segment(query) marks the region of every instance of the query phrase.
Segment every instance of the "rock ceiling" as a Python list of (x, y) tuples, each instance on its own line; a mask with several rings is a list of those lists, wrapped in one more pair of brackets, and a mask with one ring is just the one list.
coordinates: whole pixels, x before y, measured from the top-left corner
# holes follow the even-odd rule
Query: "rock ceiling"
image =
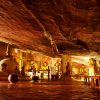
[(0, 0), (0, 41), (8, 43), (17, 47), (20, 48), (28, 49), (33, 50), (44, 53), (48, 55), (53, 55), (65, 53), (66, 54), (87, 54), (90, 52), (96, 52), (98, 55), (100, 52), (100, 0)]

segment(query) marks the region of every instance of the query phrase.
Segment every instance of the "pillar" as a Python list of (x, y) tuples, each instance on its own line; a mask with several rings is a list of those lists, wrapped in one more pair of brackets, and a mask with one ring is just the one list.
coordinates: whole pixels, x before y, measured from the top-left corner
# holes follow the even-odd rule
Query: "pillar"
[(62, 74), (67, 73), (69, 76), (70, 74), (70, 66), (71, 60), (71, 56), (67, 55), (62, 55), (62, 59), (61, 63), (62, 61), (61, 66)]
[(18, 51), (20, 52), (19, 55), (19, 67), (20, 71), (21, 71), (23, 64), (23, 62), (22, 51)]

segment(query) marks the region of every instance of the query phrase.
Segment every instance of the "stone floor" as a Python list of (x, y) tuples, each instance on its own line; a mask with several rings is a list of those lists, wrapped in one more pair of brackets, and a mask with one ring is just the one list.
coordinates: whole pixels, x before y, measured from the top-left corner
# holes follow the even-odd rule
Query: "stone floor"
[(7, 81), (0, 81), (0, 100), (100, 100), (100, 90), (97, 88), (92, 88), (88, 86), (81, 82), (77, 82), (72, 80), (73, 79), (65, 79), (67, 80), (57, 81), (40, 81), (36, 82), (28, 81), (19, 81), (19, 82), (15, 84), (11, 84)]

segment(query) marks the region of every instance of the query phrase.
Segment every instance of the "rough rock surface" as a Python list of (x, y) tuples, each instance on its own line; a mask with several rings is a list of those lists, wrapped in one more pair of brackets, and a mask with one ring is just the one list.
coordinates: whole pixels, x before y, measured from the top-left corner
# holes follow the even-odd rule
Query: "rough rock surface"
[(0, 41), (8, 43), (12, 45), (14, 45), (20, 48), (29, 49), (41, 52), (51, 56), (54, 55), (63, 53), (70, 54), (87, 54), (90, 52), (96, 52), (98, 55), (100, 51), (100, 0), (0, 0)]

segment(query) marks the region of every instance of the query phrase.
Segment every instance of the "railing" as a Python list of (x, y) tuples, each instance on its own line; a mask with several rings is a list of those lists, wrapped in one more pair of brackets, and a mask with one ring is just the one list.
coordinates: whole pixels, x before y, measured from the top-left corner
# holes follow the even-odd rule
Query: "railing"
[(89, 85), (96, 86), (100, 86), (100, 76), (84, 76), (84, 83), (88, 84)]
[(73, 75), (75, 76), (71, 76), (78, 80), (81, 80), (81, 78), (83, 82), (88, 85), (95, 86), (100, 86), (100, 75), (89, 76), (83, 75)]

